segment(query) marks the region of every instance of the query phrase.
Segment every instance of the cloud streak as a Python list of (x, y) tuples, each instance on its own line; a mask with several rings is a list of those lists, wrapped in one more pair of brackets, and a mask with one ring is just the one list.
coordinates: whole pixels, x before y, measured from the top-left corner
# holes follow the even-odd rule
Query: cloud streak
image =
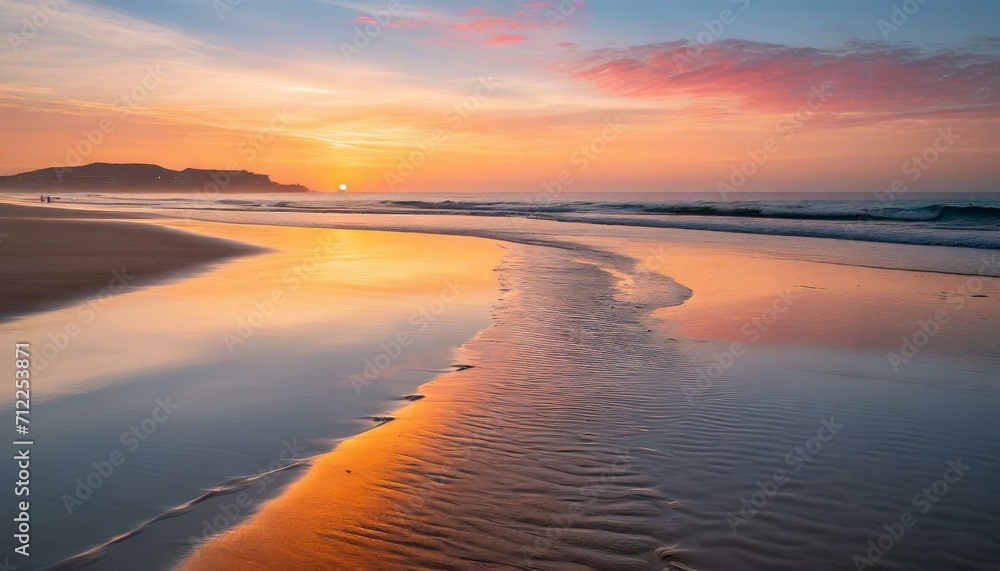
[(500, 36), (490, 37), (483, 41), (490, 45), (505, 45), (519, 43), (527, 40), (526, 36), (518, 35), (502, 35)]
[[(562, 7), (554, 2), (527, 2), (506, 13), (476, 6), (463, 11), (456, 11), (450, 7), (433, 8), (426, 7), (418, 9), (404, 6), (397, 11), (386, 27), (410, 30), (417, 34), (412, 41), (419, 44), (428, 44), (447, 47), (466, 47), (471, 45), (502, 46), (528, 41), (543, 34), (567, 27), (570, 21), (566, 14), (571, 15), (588, 6), (581, 0), (563, 0), (567, 3)], [(378, 24), (376, 16), (384, 7), (363, 4), (345, 3), (339, 5), (363, 13), (353, 19), (356, 23), (372, 25)]]
[(599, 49), (553, 67), (558, 71), (589, 84), (603, 92), (628, 98), (690, 101), (691, 105), (718, 104), (734, 112), (784, 113), (800, 105), (813, 89), (821, 89), (834, 95), (824, 110), (827, 120), (850, 122), (869, 122), (935, 115), (980, 114), (994, 119), (1000, 107), (1000, 56), (986, 44), (964, 48), (926, 50), (857, 41), (836, 49), (800, 47), (732, 39), (691, 50), (688, 41), (671, 41), (619, 49)]

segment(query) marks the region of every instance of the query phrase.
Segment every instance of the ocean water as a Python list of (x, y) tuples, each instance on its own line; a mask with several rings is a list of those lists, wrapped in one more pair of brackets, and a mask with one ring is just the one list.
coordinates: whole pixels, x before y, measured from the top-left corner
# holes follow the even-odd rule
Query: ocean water
[(138, 195), (66, 195), (59, 200), (68, 203), (144, 206), (162, 209), (248, 209), (277, 212), (454, 215), (527, 218), (595, 224), (695, 229), (760, 234), (817, 237), (906, 244), (1000, 248), (1000, 198), (995, 194), (855, 194), (833, 195), (775, 194), (746, 194), (724, 200), (717, 194), (629, 193), (585, 194), (555, 193), (366, 195), (362, 194), (322, 194), (211, 196), (193, 193), (187, 197)]

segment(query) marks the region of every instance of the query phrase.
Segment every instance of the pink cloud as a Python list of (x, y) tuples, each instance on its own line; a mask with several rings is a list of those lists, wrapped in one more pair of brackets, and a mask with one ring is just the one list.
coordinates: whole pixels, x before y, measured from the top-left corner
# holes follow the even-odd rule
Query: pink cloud
[[(541, 11), (556, 6), (556, 2), (533, 1), (524, 3), (516, 12), (497, 13), (482, 7), (468, 8), (459, 14), (449, 11), (439, 13), (427, 8), (418, 9), (416, 17), (396, 17), (383, 26), (408, 30), (421, 29), (426, 32), (411, 40), (417, 43), (453, 47), (470, 47), (480, 45), (498, 46), (526, 41), (536, 32), (548, 32), (554, 28), (561, 28), (567, 25), (565, 21), (552, 25)], [(353, 18), (355, 22), (366, 25), (378, 25), (378, 20), (370, 15), (363, 15)], [(575, 6), (587, 6), (580, 0), (575, 0)]]
[(864, 120), (909, 116), (927, 112), (948, 113), (981, 112), (995, 116), (1000, 107), (1000, 57), (970, 50), (949, 49), (930, 52), (858, 41), (838, 49), (803, 48), (733, 39), (693, 48), (683, 40), (623, 48), (597, 50), (567, 64), (555, 66), (557, 70), (587, 82), (603, 91), (624, 97), (694, 99), (704, 102), (758, 111), (788, 113), (803, 105), (814, 88), (830, 95), (823, 107), (824, 114), (865, 114)]
[(524, 36), (518, 35), (502, 35), (489, 38), (483, 41), (490, 45), (507, 45), (521, 42), (528, 39)]
[(452, 41), (443, 39), (432, 39), (428, 40), (419, 40), (414, 43), (434, 45), (442, 47), (450, 47), (448, 48), (460, 47), (460, 45)]
[(418, 28), (424, 26), (421, 22), (414, 20), (394, 20), (386, 26), (390, 28), (409, 29), (413, 29)]
[(507, 31), (521, 30), (529, 28), (527, 24), (520, 21), (507, 18), (491, 18), (487, 19), (483, 19), (468, 23), (453, 25), (449, 27), (453, 30), (462, 31), (474, 31), (483, 32), (504, 30)]
[[(389, 28), (406, 29), (413, 29), (421, 27), (425, 25), (425, 23), (419, 20), (410, 20), (396, 19), (388, 22), (385, 26)], [(363, 24), (377, 25), (381, 27), (382, 23), (370, 16), (359, 16), (354, 18), (354, 21)]]

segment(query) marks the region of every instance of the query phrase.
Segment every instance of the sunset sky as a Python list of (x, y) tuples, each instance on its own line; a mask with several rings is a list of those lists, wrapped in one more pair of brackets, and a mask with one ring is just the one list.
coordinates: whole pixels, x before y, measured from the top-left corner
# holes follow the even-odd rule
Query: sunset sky
[[(343, 182), (353, 191), (538, 191), (566, 171), (573, 176), (567, 191), (713, 191), (754, 154), (760, 163), (737, 191), (880, 191), (902, 176), (912, 192), (997, 190), (1000, 164), (1000, 1), (897, 0), (895, 18), (892, 0), (848, 0), (833, 2), (730, 0), (396, 2), (221, 0), (128, 1), (8, 0), (0, 4), (3, 36), (0, 40), (0, 174), (92, 162), (150, 162), (173, 168), (236, 168), (271, 174), (274, 180), (332, 192)], [(938, 144), (916, 181), (911, 158)]]

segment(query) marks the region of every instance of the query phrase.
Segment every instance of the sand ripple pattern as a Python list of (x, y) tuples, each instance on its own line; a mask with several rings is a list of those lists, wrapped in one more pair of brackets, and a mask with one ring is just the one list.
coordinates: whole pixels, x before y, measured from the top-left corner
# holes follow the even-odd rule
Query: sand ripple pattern
[[(504, 294), (495, 308), (495, 324), (463, 348), (462, 362), (474, 366), (442, 377), (422, 389), (426, 397), (396, 412), (396, 420), (352, 440), (313, 464), (306, 476), (240, 528), (208, 542), (187, 563), (196, 569), (431, 569), (849, 569), (886, 524), (913, 510), (910, 497), (942, 476), (947, 461), (961, 457), (975, 468), (878, 563), (892, 569), (995, 569), (999, 543), (990, 539), (1000, 527), (1000, 490), (990, 482), (1000, 470), (1000, 439), (995, 430), (996, 390), (970, 392), (942, 380), (908, 384), (864, 375), (863, 357), (826, 352), (813, 359), (759, 346), (738, 367), (692, 398), (684, 390), (723, 345), (703, 340), (670, 337), (651, 322), (650, 311), (682, 302), (691, 292), (668, 278), (638, 269), (631, 258), (569, 243), (512, 244), (498, 274)], [(789, 472), (792, 480), (734, 532), (728, 517), (780, 468)], [(788, 455), (817, 434), (825, 419), (844, 427), (796, 470)], [(968, 382), (995, 387), (995, 376), (985, 375)]]
[[(269, 506), (243, 528), (209, 543), (188, 563), (193, 568), (222, 568), (227, 555), (252, 568), (280, 560), (285, 568), (379, 568), (470, 569), (495, 568), (569, 569), (684, 569), (683, 554), (663, 524), (676, 515), (670, 498), (656, 488), (656, 481), (642, 469), (629, 439), (649, 428), (637, 420), (649, 416), (666, 400), (679, 400), (679, 384), (663, 382), (663, 371), (678, 373), (685, 366), (644, 320), (654, 308), (680, 303), (691, 292), (664, 276), (639, 270), (629, 257), (589, 250), (513, 245), (505, 263), (498, 270), (504, 296), (496, 307), (495, 324), (463, 348), (471, 368), (442, 377), (427, 387), (427, 397), (398, 412), (397, 420), (369, 433), (403, 428), (410, 409), (423, 406), (432, 420), (412, 425), (387, 443), (394, 458), (363, 493), (372, 495), (361, 510), (333, 521), (311, 513), (312, 526), (278, 559), (250, 547), (258, 536), (265, 540), (281, 505)], [(349, 470), (334, 451), (329, 457), (331, 477)], [(289, 490), (289, 498), (309, 485), (309, 477)], [(353, 509), (341, 497), (329, 511)], [(418, 445), (399, 445), (403, 438)], [(312, 471), (324, 471), (322, 461)]]

